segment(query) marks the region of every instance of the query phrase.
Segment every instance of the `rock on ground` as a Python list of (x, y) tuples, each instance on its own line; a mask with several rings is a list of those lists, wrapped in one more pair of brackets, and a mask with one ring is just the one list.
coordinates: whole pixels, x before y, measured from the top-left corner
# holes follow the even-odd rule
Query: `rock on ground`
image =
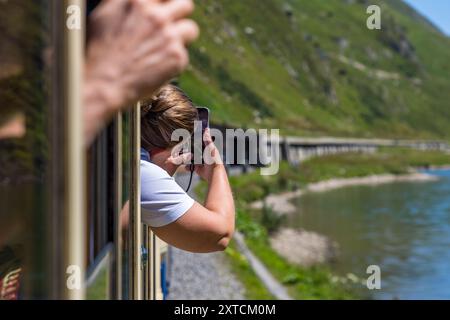
[(317, 233), (309, 231), (284, 228), (275, 234), (270, 240), (271, 246), (282, 256), (292, 263), (307, 267), (312, 265), (325, 263), (336, 259), (338, 252), (338, 248), (337, 244), (326, 237)]

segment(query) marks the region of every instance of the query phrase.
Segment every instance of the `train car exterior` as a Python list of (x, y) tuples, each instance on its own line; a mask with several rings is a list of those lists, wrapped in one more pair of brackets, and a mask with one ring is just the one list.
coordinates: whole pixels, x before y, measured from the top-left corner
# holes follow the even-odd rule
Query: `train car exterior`
[[(141, 224), (140, 207), (140, 111), (139, 104), (118, 115), (87, 150), (83, 144), (82, 97), (84, 52), (86, 37), (86, 16), (97, 1), (73, 0), (16, 0), (0, 2), (0, 155), (0, 299), (163, 299), (164, 271), (167, 267), (167, 246), (154, 236), (149, 227)], [(70, 19), (75, 19), (72, 29)]]

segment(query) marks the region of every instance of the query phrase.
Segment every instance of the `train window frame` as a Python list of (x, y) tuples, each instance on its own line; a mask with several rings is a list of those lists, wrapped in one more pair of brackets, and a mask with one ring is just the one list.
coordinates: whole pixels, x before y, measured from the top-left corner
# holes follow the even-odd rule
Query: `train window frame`
[[(54, 181), (53, 204), (53, 233), (58, 243), (54, 244), (63, 250), (61, 255), (56, 254), (57, 247), (53, 248), (52, 258), (56, 276), (55, 293), (58, 298), (77, 300), (86, 299), (85, 289), (86, 255), (85, 238), (87, 222), (84, 215), (86, 206), (84, 190), (85, 180), (84, 174), (85, 170), (83, 123), (82, 85), (84, 64), (85, 36), (84, 28), (78, 29), (70, 29), (66, 27), (67, 7), (76, 6), (80, 8), (82, 26), (87, 25), (84, 16), (86, 0), (52, 0), (53, 16), (55, 39), (55, 72), (52, 79), (53, 85), (62, 90), (54, 90), (55, 96), (53, 102), (53, 107), (61, 112), (52, 120), (55, 124), (53, 135), (54, 143), (64, 148), (63, 156), (56, 147), (53, 157), (61, 167), (55, 166), (53, 174)], [(73, 287), (68, 285), (68, 281), (71, 276), (79, 277), (82, 285)], [(61, 186), (64, 190), (62, 200), (58, 198), (58, 190)], [(64, 160), (59, 164), (59, 158)]]
[[(83, 182), (84, 163), (83, 158), (84, 146), (82, 120), (82, 72), (84, 65), (84, 30), (67, 30), (66, 25), (66, 8), (70, 5), (77, 5), (84, 11), (84, 0), (44, 0), (33, 2), (6, 2), (2, 5), (10, 6), (12, 16), (27, 19), (27, 25), (20, 20), (10, 20), (27, 28), (23, 34), (24, 39), (35, 34), (40, 34), (28, 48), (23, 48), (21, 52), (18, 74), (27, 77), (36, 95), (32, 95), (19, 89), (13, 92), (19, 99), (27, 97), (40, 106), (31, 111), (38, 112), (39, 126), (35, 131), (29, 131), (35, 123), (26, 118), (24, 125), (27, 132), (23, 136), (34, 139), (17, 142), (25, 144), (22, 150), (24, 155), (31, 159), (31, 191), (23, 193), (19, 191), (24, 200), (30, 200), (31, 208), (20, 208), (16, 214), (29, 229), (23, 228), (18, 236), (27, 235), (25, 240), (21, 240), (25, 255), (20, 263), (24, 270), (23, 277), (20, 281), (20, 293), (18, 298), (31, 299), (81, 299), (85, 297), (83, 285), (76, 286), (84, 280), (85, 261), (83, 240), (85, 223), (82, 213), (84, 209)], [(41, 77), (34, 78), (34, 73), (27, 73), (31, 63), (39, 68)], [(13, 154), (8, 161), (16, 160), (17, 154)], [(27, 172), (21, 168), (18, 172), (18, 176)], [(24, 187), (22, 183), (17, 183), (20, 188)], [(70, 282), (70, 277), (78, 281)]]
[[(111, 242), (106, 244), (96, 257), (94, 261), (87, 270), (86, 287), (86, 298), (90, 300), (109, 300), (114, 299), (114, 280), (113, 273), (114, 263), (113, 265), (114, 257), (114, 243)], [(103, 292), (99, 291), (103, 289), (104, 296), (100, 296)], [(104, 283), (101, 281), (105, 278)]]
[[(109, 162), (107, 169), (99, 174), (99, 179), (113, 184), (99, 194), (93, 194), (97, 182), (89, 179), (88, 153), (84, 144), (82, 91), (86, 32), (86, 0), (51, 0), (45, 3), (50, 22), (51, 51), (46, 57), (53, 65), (48, 71), (49, 88), (47, 109), (49, 113), (46, 137), (49, 144), (48, 178), (45, 182), (48, 190), (45, 195), (39, 195), (39, 201), (47, 201), (43, 219), (37, 222), (34, 215), (32, 226), (45, 229), (42, 239), (34, 244), (45, 251), (39, 262), (45, 270), (45, 275), (40, 275), (39, 281), (33, 280), (26, 284), (24, 298), (65, 299), (86, 299), (89, 288), (103, 269), (109, 270), (108, 299), (161, 299), (159, 241), (148, 226), (142, 225), (140, 199), (140, 104), (133, 105), (129, 111), (119, 113), (98, 138), (98, 145), (91, 148), (98, 156), (99, 165), (103, 161)], [(82, 29), (70, 29), (66, 27), (68, 15), (67, 8), (75, 5), (81, 9)], [(129, 224), (125, 242), (121, 220), (127, 199), (129, 206), (128, 216)], [(150, 252), (149, 261), (145, 262), (144, 249)], [(129, 130), (125, 132), (124, 118), (128, 119)], [(44, 289), (38, 286), (44, 282), (48, 282)], [(40, 255), (41, 251), (35, 251), (33, 257)], [(112, 156), (109, 160), (108, 150), (112, 150)], [(128, 252), (129, 256), (123, 259), (124, 252)], [(39, 289), (38, 297), (32, 294)], [(85, 188), (93, 183), (93, 189)], [(88, 240), (94, 240), (92, 247)], [(107, 145), (106, 151), (100, 150)], [(128, 160), (124, 163), (125, 155)]]

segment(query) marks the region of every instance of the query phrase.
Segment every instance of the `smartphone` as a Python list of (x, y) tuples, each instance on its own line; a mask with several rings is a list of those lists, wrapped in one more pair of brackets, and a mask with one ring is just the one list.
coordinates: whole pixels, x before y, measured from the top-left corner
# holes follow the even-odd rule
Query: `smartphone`
[[(194, 156), (192, 160), (193, 162), (200, 157), (196, 157), (196, 152), (200, 154), (201, 156), (201, 162), (204, 163), (203, 155), (205, 147), (206, 147), (205, 143), (203, 140), (203, 135), (206, 129), (209, 128), (209, 116), (210, 112), (208, 108), (204, 107), (197, 107), (198, 117), (199, 122), (200, 120), (200, 126), (196, 127), (194, 130), (195, 131), (193, 137), (192, 143), (191, 145)], [(195, 141), (194, 137), (199, 135), (202, 137), (201, 144), (197, 141)], [(201, 154), (200, 152), (201, 149)]]
[(202, 137), (204, 132), (208, 127), (209, 129), (209, 116), (210, 112), (208, 108), (204, 107), (197, 107), (197, 109), (199, 121), (201, 121), (201, 125), (202, 135)]

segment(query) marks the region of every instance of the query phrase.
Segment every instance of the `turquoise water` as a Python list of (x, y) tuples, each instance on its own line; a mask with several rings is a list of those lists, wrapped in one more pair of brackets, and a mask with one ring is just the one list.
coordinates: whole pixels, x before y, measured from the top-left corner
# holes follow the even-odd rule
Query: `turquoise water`
[(337, 242), (340, 247), (340, 258), (331, 266), (337, 274), (353, 273), (367, 280), (366, 268), (370, 265), (378, 265), (381, 269), (381, 290), (369, 290), (361, 285), (361, 290), (375, 299), (450, 299), (450, 170), (426, 171), (441, 178), (435, 182), (394, 183), (376, 186), (356, 186), (320, 193), (309, 193), (295, 201), (299, 213), (289, 216), (287, 224), (322, 233)]

